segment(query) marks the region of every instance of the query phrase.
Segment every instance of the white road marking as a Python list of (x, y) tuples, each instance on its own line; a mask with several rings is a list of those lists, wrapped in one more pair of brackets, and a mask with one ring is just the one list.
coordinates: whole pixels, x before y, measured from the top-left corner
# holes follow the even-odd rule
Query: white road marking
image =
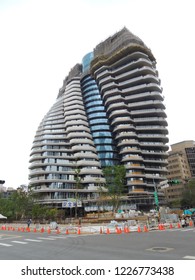
[[(181, 231), (181, 229), (177, 228), (179, 229), (167, 229), (171, 232), (178, 231)], [(166, 230), (165, 229), (165, 231), (166, 231)]]
[[(69, 236), (55, 236), (54, 238), (56, 239), (54, 240), (59, 239), (65, 239)], [(52, 235), (52, 237), (53, 237), (53, 236)]]
[(56, 239), (48, 237), (38, 237), (38, 239), (49, 240), (56, 240)]
[(4, 246), (9, 247), (14, 245), (4, 243), (0, 243), (1, 246)]
[(12, 241), (10, 242), (21, 244), (29, 244), (27, 242), (19, 241)]
[(182, 258), (186, 259), (191, 259), (195, 260), (195, 256), (186, 256)]
[(42, 242), (42, 240), (32, 239), (24, 239), (27, 241), (38, 242)]
[(191, 228), (190, 229), (186, 229), (180, 230), (183, 232), (190, 231), (194, 230)]

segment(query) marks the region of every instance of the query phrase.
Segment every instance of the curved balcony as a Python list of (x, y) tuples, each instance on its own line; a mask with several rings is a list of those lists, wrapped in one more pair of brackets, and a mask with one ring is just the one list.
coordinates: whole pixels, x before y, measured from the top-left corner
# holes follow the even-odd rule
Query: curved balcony
[(121, 132), (117, 134), (115, 138), (118, 140), (125, 138), (125, 139), (129, 138), (133, 138), (133, 139), (137, 138), (137, 134), (135, 132), (129, 131), (125, 131), (127, 132)]
[(67, 121), (68, 122), (74, 122), (75, 125), (75, 121), (74, 120), (78, 121), (79, 123), (79, 121), (83, 122), (81, 121), (87, 122), (87, 118), (86, 115), (82, 114), (69, 114), (71, 115), (66, 115), (64, 119), (65, 125)]
[(144, 159), (140, 156), (132, 154), (133, 155), (129, 155), (123, 156), (123, 157), (121, 161), (122, 162), (125, 164), (127, 164), (124, 162), (133, 161), (138, 161), (142, 162), (143, 160)]
[(73, 126), (68, 126), (66, 129), (66, 133), (67, 131), (68, 135), (71, 133), (76, 133), (74, 132), (78, 133), (76, 132), (80, 133), (81, 132), (88, 133), (86, 132), (90, 133), (90, 131), (89, 127), (80, 125), (75, 125)]
[(96, 159), (98, 159), (98, 157), (95, 153), (89, 152), (77, 152), (74, 154), (74, 158), (78, 158), (78, 159), (82, 158), (80, 159), (85, 158), (87, 161), (88, 158), (93, 159), (91, 158)]
[(92, 139), (92, 137), (90, 133), (84, 132), (72, 132), (68, 134), (67, 137), (69, 139), (78, 138), (76, 139), (81, 138), (81, 139), (84, 138)]
[(130, 114), (127, 109), (121, 109), (119, 110), (110, 112), (109, 117), (111, 119), (122, 116), (129, 116)]
[(107, 100), (107, 98), (112, 97), (115, 95), (119, 95), (118, 94), (121, 96), (122, 91), (117, 87), (112, 89), (111, 89), (104, 92), (102, 92), (103, 100)]
[(107, 107), (107, 112), (110, 113), (112, 111), (116, 111), (116, 108), (118, 110), (128, 108), (128, 106), (123, 102), (119, 102), (117, 103), (108, 104), (110, 105)]
[(116, 133), (120, 133), (121, 130), (121, 132), (125, 131), (129, 131), (131, 134), (131, 132), (135, 132), (135, 128), (134, 125), (128, 124), (118, 124), (118, 125), (114, 127), (113, 132)]
[(131, 79), (131, 78), (143, 75), (148, 75), (148, 74), (156, 76), (156, 71), (150, 66), (141, 66), (143, 67), (136, 68), (132, 70), (124, 72), (118, 75), (116, 73), (115, 80), (116, 78), (119, 82), (124, 80)]
[(136, 145), (134, 146), (139, 146), (139, 141), (135, 139), (127, 138), (126, 139), (122, 139), (119, 141), (118, 142), (118, 146), (117, 144), (118, 147), (127, 146)]
[[(149, 120), (149, 117), (153, 117), (154, 119), (154, 117), (159, 118), (159, 117), (163, 118), (161, 119), (166, 118), (166, 114), (163, 108), (161, 109), (151, 108), (153, 109), (145, 109), (135, 110), (131, 111), (131, 115), (135, 117), (138, 116), (139, 116), (139, 119), (141, 119), (141, 116), (143, 121), (143, 116), (146, 116)], [(137, 119), (134, 120), (137, 121)]]
[(141, 93), (145, 91), (145, 92), (156, 91), (161, 93), (162, 91), (162, 89), (158, 84), (154, 83), (150, 83), (148, 84), (143, 84), (135, 86), (123, 88), (121, 90), (121, 87), (119, 88), (122, 92), (122, 94), (136, 94)]
[(125, 98), (119, 95), (111, 96), (107, 98), (106, 98), (104, 94), (105, 99), (105, 103), (104, 101), (105, 106), (107, 106), (114, 103), (123, 102), (124, 104)]
[(130, 79), (119, 82), (118, 85), (119, 88), (122, 89), (127, 87), (127, 85), (130, 87), (141, 86), (143, 84), (145, 85), (150, 83), (159, 84), (159, 80), (156, 76), (149, 74), (148, 74), (144, 76), (142, 75), (135, 77), (134, 77)]

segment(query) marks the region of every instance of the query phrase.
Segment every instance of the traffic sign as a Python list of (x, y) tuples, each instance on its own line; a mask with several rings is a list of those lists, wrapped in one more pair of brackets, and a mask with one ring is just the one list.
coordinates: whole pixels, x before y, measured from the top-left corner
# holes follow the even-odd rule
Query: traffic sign
[(63, 201), (62, 204), (62, 208), (70, 208), (74, 207), (74, 202), (68, 201)]
[(158, 194), (155, 190), (154, 195), (155, 204), (158, 206), (159, 205)]
[(77, 206), (78, 207), (82, 207), (82, 202), (80, 200), (76, 201), (77, 200), (70, 201), (72, 200), (68, 200), (66, 201), (62, 201), (62, 208), (72, 208)]

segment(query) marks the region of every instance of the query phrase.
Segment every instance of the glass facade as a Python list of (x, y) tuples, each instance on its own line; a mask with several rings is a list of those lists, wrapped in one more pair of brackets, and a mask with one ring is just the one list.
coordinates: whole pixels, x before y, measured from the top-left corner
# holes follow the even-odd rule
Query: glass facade
[[(84, 76), (81, 80), (81, 88), (84, 102), (91, 132), (93, 139), (102, 167), (109, 165), (113, 165), (117, 163), (117, 157), (116, 148), (114, 144), (112, 135), (106, 114), (106, 111), (97, 85), (95, 81), (89, 74), (85, 74), (89, 69), (91, 60), (93, 59), (93, 53), (89, 53), (84, 57), (82, 61), (83, 71), (83, 76)], [(110, 143), (110, 145), (106, 144)]]

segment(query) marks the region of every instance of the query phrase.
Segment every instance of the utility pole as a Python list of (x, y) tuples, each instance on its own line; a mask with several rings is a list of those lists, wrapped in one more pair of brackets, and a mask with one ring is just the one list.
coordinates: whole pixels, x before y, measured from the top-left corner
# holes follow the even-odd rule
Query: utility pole
[(154, 198), (156, 206), (156, 210), (159, 211), (159, 203), (158, 194), (158, 190), (154, 179), (153, 177), (154, 191)]
[(76, 201), (75, 206), (75, 218), (77, 218), (77, 212), (78, 206), (77, 208), (78, 200), (78, 190), (80, 189), (81, 185), (80, 169), (78, 168), (76, 168), (75, 171), (75, 179), (76, 183), (75, 196)]

